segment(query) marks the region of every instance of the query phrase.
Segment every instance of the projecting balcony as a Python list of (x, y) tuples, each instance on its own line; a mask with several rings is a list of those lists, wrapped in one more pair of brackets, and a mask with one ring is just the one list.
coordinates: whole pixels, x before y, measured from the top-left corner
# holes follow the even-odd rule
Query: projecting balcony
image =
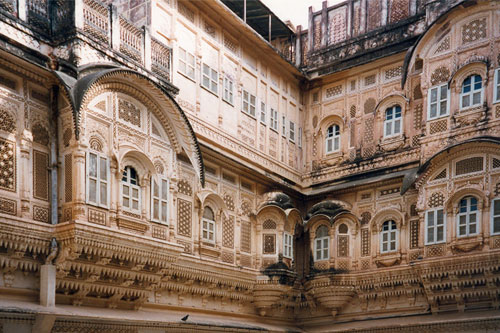
[(0, 19), (20, 28), (26, 27), (39, 39), (55, 46), (64, 44), (69, 40), (77, 36), (85, 40), (92, 45), (98, 45), (99, 50), (128, 63), (133, 67), (140, 67), (156, 75), (158, 79), (170, 84), (171, 80), (171, 73), (172, 49), (158, 40), (152, 37), (147, 26), (138, 27), (120, 14), (116, 6), (112, 4), (108, 5), (96, 0), (57, 1), (53, 0), (0, 0)]

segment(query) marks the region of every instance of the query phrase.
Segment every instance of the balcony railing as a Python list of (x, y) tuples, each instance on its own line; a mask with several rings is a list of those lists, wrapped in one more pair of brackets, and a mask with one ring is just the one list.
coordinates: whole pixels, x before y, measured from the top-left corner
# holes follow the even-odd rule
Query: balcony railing
[(126, 58), (157, 74), (159, 78), (170, 82), (171, 74), (171, 48), (156, 39), (152, 38), (147, 27), (139, 28), (119, 14), (115, 6), (111, 5), (106, 5), (97, 0), (0, 0), (0, 12), (8, 15), (26, 23), (36, 32), (48, 39), (57, 40), (65, 39), (71, 36), (75, 31), (83, 34), (93, 41), (98, 43), (105, 48), (111, 49), (118, 55)]

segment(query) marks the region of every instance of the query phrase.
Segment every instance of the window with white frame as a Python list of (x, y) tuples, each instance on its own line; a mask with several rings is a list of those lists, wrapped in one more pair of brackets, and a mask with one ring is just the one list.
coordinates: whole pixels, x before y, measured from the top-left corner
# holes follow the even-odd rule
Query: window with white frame
[(482, 80), (481, 76), (476, 74), (477, 75), (472, 75), (468, 77), (463, 81), (462, 85), (462, 89), (460, 95), (460, 108), (466, 108), (479, 105), (482, 103), (483, 97), (483, 89)]
[(278, 111), (272, 108), (270, 110), (270, 128), (276, 131), (278, 131)]
[(282, 136), (285, 137), (287, 136), (286, 121), (286, 117), (283, 113), (282, 118)]
[(164, 223), (168, 223), (168, 191), (169, 187), (168, 180), (160, 178), (153, 177), (151, 179), (151, 220), (158, 222)]
[(314, 241), (314, 260), (317, 261), (324, 260), (328, 260), (329, 258), (329, 240), (328, 229), (326, 226), (322, 225), (316, 230), (316, 233)]
[(213, 243), (215, 243), (216, 236), (215, 229), (215, 218), (213, 210), (209, 207), (205, 207), (204, 210), (202, 220), (202, 240), (206, 242)]
[(179, 48), (179, 72), (183, 74), (189, 78), (193, 80), (195, 79), (195, 58), (193, 54), (187, 51), (182, 48)]
[(293, 240), (292, 235), (286, 232), (284, 232), (283, 241), (283, 256), (287, 258), (292, 258), (293, 256)]
[(492, 201), (491, 210), (491, 234), (500, 234), (500, 199), (495, 199)]
[(332, 125), (328, 127), (326, 132), (325, 147), (326, 154), (339, 151), (340, 149), (340, 127), (337, 125)]
[(266, 105), (265, 103), (261, 101), (260, 106), (260, 122), (264, 125), (266, 125)]
[(494, 102), (499, 102), (500, 100), (500, 68), (499, 68), (495, 70), (494, 79)]
[(229, 77), (225, 76), (224, 79), (224, 85), (223, 100), (227, 102), (232, 105), (233, 105), (234, 99), (234, 84), (232, 80)]
[(301, 148), (302, 148), (302, 129), (303, 128), (299, 127), (298, 132), (298, 147)]
[(206, 64), (203, 64), (202, 76), (201, 85), (210, 91), (215, 94), (218, 94), (218, 76), (219, 78), (218, 72)]
[(141, 209), (140, 204), (141, 190), (139, 184), (139, 178), (137, 172), (134, 168), (130, 166), (126, 166), (123, 172), (122, 181), (122, 207), (126, 210), (136, 213), (141, 214)]
[(242, 111), (254, 117), (255, 117), (256, 113), (256, 97), (250, 93), (246, 90), (243, 90), (242, 107)]
[(447, 84), (442, 85), (429, 88), (428, 103), (428, 120), (436, 119), (437, 118), (448, 115), (449, 111), (449, 102), (448, 104), (449, 96), (449, 90)]
[(396, 223), (391, 220), (383, 223), (381, 232), (380, 237), (380, 252), (383, 253), (393, 252), (397, 250), (397, 236), (398, 232)]
[(427, 211), (425, 217), (425, 226), (426, 224), (425, 233), (425, 245), (440, 243), (445, 241), (445, 216), (444, 212), (442, 208), (437, 208), (439, 209), (435, 209)]
[(295, 142), (295, 123), (291, 121), (289, 123), (289, 139), (291, 142)]
[(109, 192), (110, 188), (109, 183), (109, 159), (96, 152), (87, 152), (86, 161), (87, 173), (86, 183), (87, 193), (86, 197), (87, 203), (105, 208), (109, 208)]
[(384, 127), (384, 137), (389, 137), (401, 134), (402, 116), (402, 111), (400, 105), (395, 105), (385, 110)]
[(472, 196), (468, 196), (461, 199), (459, 203), (459, 210), (457, 218), (457, 233), (458, 237), (465, 237), (475, 235), (479, 232), (479, 227), (478, 223), (479, 219), (478, 202), (476, 198)]

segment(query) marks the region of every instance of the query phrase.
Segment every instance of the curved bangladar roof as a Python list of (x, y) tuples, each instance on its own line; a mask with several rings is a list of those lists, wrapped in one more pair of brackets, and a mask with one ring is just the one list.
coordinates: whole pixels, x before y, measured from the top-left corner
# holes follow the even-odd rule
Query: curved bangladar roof
[(448, 9), (442, 13), (428, 26), (425, 29), (420, 35), (414, 45), (408, 49), (404, 59), (403, 66), (401, 84), (401, 88), (403, 89), (407, 79), (408, 75), (408, 69), (412, 59), (415, 51), (418, 47), (420, 43), (431, 29), (433, 29), (435, 25), (443, 23), (444, 18), (448, 15), (453, 11), (459, 8), (465, 8), (471, 5), (477, 4), (477, 0), (462, 0), (453, 5)]
[(417, 180), (422, 174), (424, 174), (433, 161), (439, 156), (444, 153), (449, 152), (453, 149), (461, 146), (480, 143), (491, 143), (495, 144), (500, 145), (500, 137), (488, 136), (479, 137), (473, 138), (457, 143), (451, 145), (446, 147), (433, 155), (424, 163), (417, 169), (410, 173), (406, 175), (403, 180), (403, 185), (401, 190), (401, 194), (404, 194)]
[(163, 115), (166, 119), (171, 130), (168, 134), (176, 153), (181, 153), (183, 150), (187, 155), (197, 174), (203, 187), (204, 185), (204, 166), (201, 152), (198, 141), (188, 119), (169, 91), (159, 84), (146, 76), (133, 70), (122, 68), (104, 68), (96, 66), (96, 70), (78, 79), (59, 71), (53, 71), (59, 81), (65, 95), (71, 105), (73, 112), (74, 128), (77, 141), (80, 134), (81, 107), (85, 104), (87, 95), (91, 89), (99, 84), (108, 80), (125, 84), (138, 90), (153, 101), (164, 114)]
[(315, 216), (320, 215), (328, 216), (331, 220), (340, 214), (349, 212), (349, 210), (343, 205), (337, 202), (329, 200), (324, 200), (312, 206), (307, 213), (305, 220), (308, 221)]

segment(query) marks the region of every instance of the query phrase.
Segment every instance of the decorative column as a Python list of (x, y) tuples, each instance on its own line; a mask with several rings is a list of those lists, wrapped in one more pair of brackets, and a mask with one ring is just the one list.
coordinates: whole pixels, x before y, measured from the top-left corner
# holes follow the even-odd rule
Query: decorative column
[(18, 177), (19, 183), (20, 194), (21, 204), (21, 211), (20, 216), (27, 219), (31, 218), (30, 209), (30, 202), (32, 183), (29, 178), (30, 172), (30, 153), (32, 149), (32, 144), (31, 139), (27, 138), (23, 135), (20, 141), (19, 149), (20, 153), (19, 170), (19, 174), (23, 175), (22, 177)]
[(74, 161), (73, 183), (74, 189), (74, 204), (73, 215), (75, 220), (81, 219), (85, 219), (85, 203), (86, 199), (85, 194), (85, 181), (86, 177), (85, 162), (86, 155), (85, 150), (86, 147), (78, 143), (73, 155)]

